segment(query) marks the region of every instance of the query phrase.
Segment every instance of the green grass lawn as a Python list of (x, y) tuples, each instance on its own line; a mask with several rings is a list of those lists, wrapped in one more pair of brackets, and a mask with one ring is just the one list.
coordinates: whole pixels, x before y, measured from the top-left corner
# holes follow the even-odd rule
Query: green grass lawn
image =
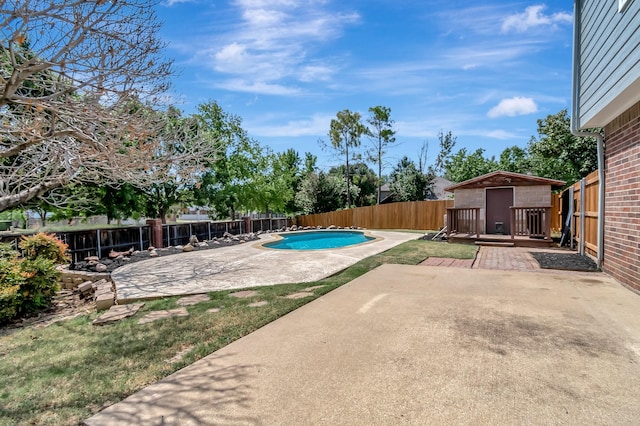
[[(210, 292), (211, 300), (188, 307), (189, 316), (166, 319), (141, 325), (136, 324), (140, 317), (148, 312), (176, 307), (176, 297), (148, 302), (136, 316), (110, 325), (96, 327), (91, 324), (96, 314), (59, 322), (44, 328), (29, 327), (0, 333), (0, 425), (31, 424), (77, 424), (99, 410), (192, 363), (324, 294), (385, 263), (416, 264), (431, 256), (459, 258), (474, 258), (476, 250), (474, 246), (415, 240), (401, 244), (383, 253), (366, 258), (337, 274), (315, 283), (287, 284), (254, 288), (259, 294), (253, 298), (241, 299), (228, 296), (231, 291)], [(325, 286), (314, 290), (314, 296), (303, 299), (284, 299), (282, 296), (316, 285)], [(266, 306), (253, 308), (246, 305), (259, 300), (269, 302)], [(206, 312), (212, 308), (221, 308), (217, 313)], [(184, 354), (181, 358), (175, 360), (176, 354)]]

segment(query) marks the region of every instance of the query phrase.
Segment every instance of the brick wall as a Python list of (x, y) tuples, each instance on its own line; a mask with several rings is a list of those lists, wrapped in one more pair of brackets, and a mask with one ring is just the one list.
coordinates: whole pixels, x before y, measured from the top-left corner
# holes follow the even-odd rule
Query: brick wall
[(640, 291), (640, 102), (617, 118), (605, 128), (605, 204), (603, 269), (619, 281)]

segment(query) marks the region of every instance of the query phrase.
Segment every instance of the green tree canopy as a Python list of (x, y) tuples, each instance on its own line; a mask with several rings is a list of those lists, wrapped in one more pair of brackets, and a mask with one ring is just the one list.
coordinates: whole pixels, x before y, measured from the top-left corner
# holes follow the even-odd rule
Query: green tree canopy
[[(375, 195), (378, 187), (377, 183), (378, 181), (374, 172), (363, 162), (359, 162), (354, 164), (350, 164), (350, 170), (349, 175), (351, 178), (353, 184), (357, 189), (357, 191), (352, 191), (352, 196), (353, 202), (356, 207), (367, 206), (375, 203)], [(346, 175), (345, 170), (345, 165), (330, 168), (329, 173), (344, 177)]]
[(405, 156), (398, 163), (393, 170), (390, 176), (390, 189), (395, 195), (396, 201), (418, 201), (425, 200), (431, 192), (431, 188), (432, 182), (427, 175), (423, 173), (417, 168), (415, 163)]
[[(344, 199), (347, 189), (347, 185), (344, 177), (334, 174), (328, 174), (321, 171), (319, 172), (312, 172), (307, 175), (301, 180), (298, 192), (296, 194), (295, 199), (299, 210), (305, 214), (329, 212), (338, 210), (343, 207), (342, 199)], [(351, 186), (352, 196), (357, 196), (358, 190), (357, 186)]]
[(596, 170), (598, 166), (597, 155), (597, 145), (594, 138), (573, 136), (570, 129), (570, 120), (567, 110), (563, 109), (556, 114), (549, 115), (543, 119), (537, 119), (539, 138), (532, 137), (529, 143), (528, 150), (533, 173), (539, 176), (566, 181), (569, 184), (577, 181)]
[(246, 132), (242, 127), (242, 119), (237, 116), (226, 112), (214, 101), (199, 105), (196, 117), (205, 134), (218, 148), (218, 155), (208, 163), (208, 169), (198, 184), (193, 187), (195, 201), (200, 205), (213, 206), (218, 216), (224, 218), (228, 217), (233, 219), (236, 215), (236, 211), (247, 206), (249, 197), (255, 194), (252, 184), (252, 180), (264, 166), (262, 149), (257, 142), (249, 138)]
[(360, 146), (362, 135), (367, 133), (367, 128), (361, 123), (361, 114), (346, 109), (338, 112), (336, 118), (331, 120), (330, 127), (329, 136), (332, 148), (337, 151), (339, 155), (344, 155), (345, 159), (345, 179), (347, 188), (345, 193), (346, 199), (346, 207), (348, 208), (352, 206), (351, 197), (350, 184), (351, 180), (347, 172), (350, 170), (349, 165), (349, 161), (358, 157), (355, 153), (354, 149)]
[(444, 177), (453, 182), (461, 182), (493, 171), (498, 170), (498, 164), (493, 158), (489, 159), (484, 157), (484, 149), (480, 148), (472, 153), (468, 153), (466, 148), (461, 148), (457, 153), (451, 156), (444, 161)]
[(367, 132), (373, 143), (373, 147), (368, 152), (368, 157), (377, 167), (377, 199), (376, 203), (379, 204), (381, 200), (381, 195), (382, 175), (383, 157), (386, 152), (384, 148), (395, 141), (395, 136), (396, 132), (393, 128), (394, 122), (390, 117), (391, 109), (383, 106), (377, 106), (369, 108), (370, 115), (366, 122), (370, 125)]

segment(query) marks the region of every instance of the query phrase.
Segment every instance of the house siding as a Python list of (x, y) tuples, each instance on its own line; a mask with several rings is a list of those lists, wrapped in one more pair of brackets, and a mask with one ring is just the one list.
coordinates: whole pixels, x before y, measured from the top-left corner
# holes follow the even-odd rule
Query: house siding
[(579, 33), (579, 61), (577, 73), (578, 95), (577, 128), (598, 127), (603, 126), (636, 102), (634, 96), (640, 86), (640, 76), (637, 71), (640, 66), (640, 37), (638, 37), (638, 22), (640, 22), (640, 1), (636, 0), (632, 1), (623, 13), (618, 12), (618, 1), (578, 0), (576, 14), (576, 23)]
[(635, 289), (640, 291), (640, 101), (605, 127), (606, 150), (605, 155), (605, 168), (606, 172), (605, 187), (604, 256), (603, 269), (619, 281)]

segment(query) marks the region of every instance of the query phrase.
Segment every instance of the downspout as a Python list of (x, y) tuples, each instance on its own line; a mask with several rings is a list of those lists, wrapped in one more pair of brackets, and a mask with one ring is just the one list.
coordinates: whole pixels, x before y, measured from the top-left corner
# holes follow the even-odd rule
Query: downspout
[[(580, 49), (580, 6), (581, 0), (574, 0), (574, 21), (573, 44), (573, 66), (571, 128), (571, 132), (574, 136), (581, 137), (592, 137), (596, 139), (597, 145), (598, 175), (599, 180), (598, 203), (597, 244), (597, 267), (602, 269), (604, 249), (604, 225), (605, 177), (604, 138), (601, 133), (595, 132), (581, 131), (578, 127), (579, 93)], [(585, 235), (580, 235), (583, 240)]]

